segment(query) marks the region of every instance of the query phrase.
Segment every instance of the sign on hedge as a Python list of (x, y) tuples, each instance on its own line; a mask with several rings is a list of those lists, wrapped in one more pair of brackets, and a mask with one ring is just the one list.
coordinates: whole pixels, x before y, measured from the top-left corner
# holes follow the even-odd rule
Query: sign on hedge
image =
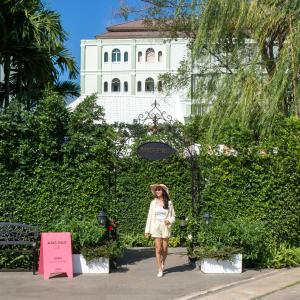
[(165, 143), (161, 142), (147, 142), (140, 145), (137, 150), (138, 155), (145, 159), (150, 160), (160, 160), (168, 158), (170, 156), (176, 152), (176, 150), (169, 145)]

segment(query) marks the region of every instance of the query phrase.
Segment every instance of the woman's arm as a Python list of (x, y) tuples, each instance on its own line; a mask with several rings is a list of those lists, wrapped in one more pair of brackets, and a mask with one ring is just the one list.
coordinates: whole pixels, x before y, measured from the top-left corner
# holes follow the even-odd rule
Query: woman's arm
[(152, 214), (152, 203), (151, 201), (148, 213), (146, 225), (145, 230), (145, 235), (150, 233), (150, 225)]
[(169, 215), (167, 219), (165, 220), (167, 221), (171, 224), (173, 224), (175, 221), (175, 213), (173, 205), (171, 201), (170, 200), (169, 207)]

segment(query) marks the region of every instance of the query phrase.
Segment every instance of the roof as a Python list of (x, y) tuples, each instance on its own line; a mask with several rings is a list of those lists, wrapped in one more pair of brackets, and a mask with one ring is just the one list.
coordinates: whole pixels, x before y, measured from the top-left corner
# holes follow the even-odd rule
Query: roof
[(145, 25), (143, 20), (137, 20), (135, 21), (130, 21), (128, 22), (107, 27), (107, 32), (104, 33), (96, 36), (96, 39), (127, 38), (134, 38), (153, 37), (157, 38), (158, 37), (162, 37), (162, 33), (159, 29), (155, 27), (151, 28), (150, 27)]
[[(115, 25), (108, 27), (107, 28), (108, 31), (118, 31), (116, 32), (123, 31), (149, 31), (149, 28), (146, 27), (143, 20), (137, 20), (135, 21), (131, 21)], [(154, 30), (155, 32), (155, 29)]]

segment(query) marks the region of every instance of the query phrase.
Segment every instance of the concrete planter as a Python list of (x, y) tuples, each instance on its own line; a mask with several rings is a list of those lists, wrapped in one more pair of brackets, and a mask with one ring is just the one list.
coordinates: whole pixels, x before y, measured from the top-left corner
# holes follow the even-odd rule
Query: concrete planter
[(73, 265), (73, 273), (78, 274), (85, 274), (89, 273), (92, 274), (92, 273), (96, 274), (105, 273), (109, 273), (109, 259), (107, 258), (102, 257), (91, 261), (87, 263), (83, 255), (79, 254), (74, 254), (72, 255)]
[(232, 260), (225, 260), (209, 259), (205, 259), (201, 260), (201, 271), (204, 273), (242, 273), (242, 254), (234, 254), (232, 258)]

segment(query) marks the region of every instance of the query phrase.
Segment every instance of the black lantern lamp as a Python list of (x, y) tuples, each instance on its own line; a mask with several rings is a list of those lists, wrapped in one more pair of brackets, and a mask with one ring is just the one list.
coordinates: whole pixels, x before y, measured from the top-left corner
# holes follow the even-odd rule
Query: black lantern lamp
[(180, 232), (180, 246), (183, 247), (185, 243), (185, 230), (187, 226), (187, 222), (185, 217), (181, 217), (179, 220)]
[(209, 213), (207, 212), (204, 213), (204, 219), (207, 226), (210, 222), (211, 220), (211, 217)]
[(107, 222), (107, 216), (105, 212), (101, 210), (98, 215), (98, 219), (100, 226), (101, 226), (105, 227)]
[(181, 229), (183, 230), (185, 227), (186, 229), (187, 223), (186, 219), (187, 218), (183, 217), (179, 219), (179, 224)]

